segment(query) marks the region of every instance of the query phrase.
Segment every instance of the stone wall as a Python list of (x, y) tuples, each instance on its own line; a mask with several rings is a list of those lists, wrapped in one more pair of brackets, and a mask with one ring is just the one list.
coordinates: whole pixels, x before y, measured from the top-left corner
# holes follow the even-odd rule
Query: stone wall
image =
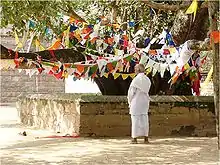
[(42, 94), (38, 95), (36, 94), (34, 95), (28, 95), (25, 97), (21, 96), (16, 103), (16, 106), (18, 110), (21, 122), (22, 123), (28, 126), (31, 126), (36, 128), (47, 129), (57, 132), (73, 135), (71, 134), (79, 134), (80, 118), (80, 112), (77, 105), (73, 99), (66, 100), (64, 96), (60, 98), (59, 95), (46, 94)]
[(56, 79), (52, 76), (44, 74), (34, 75), (30, 77), (30, 76), (26, 74), (26, 71), (18, 72), (20, 71), (12, 69), (10, 70), (2, 70), (0, 71), (1, 91), (1, 95), (0, 102), (3, 103), (15, 103), (17, 99), (17, 96), (22, 95), (20, 94), (25, 95), (37, 93), (46, 93), (44, 94), (51, 93), (65, 93), (65, 82), (62, 80), (58, 80)]
[[(109, 137), (118, 136), (130, 136), (130, 127), (131, 129), (130, 116), (128, 113), (128, 106), (126, 97), (122, 96), (103, 96), (91, 95), (93, 96), (70, 94), (61, 94), (59, 95), (36, 95), (28, 96), (25, 98), (20, 98), (17, 105), (22, 123), (32, 126), (51, 129), (55, 131), (59, 130), (63, 133), (77, 133), (81, 136), (111, 136)], [(187, 96), (151, 96), (150, 111), (149, 110), (150, 122), (150, 136), (216, 136), (215, 122), (213, 97), (209, 96), (199, 97)], [(58, 128), (57, 123), (61, 123)]]
[[(214, 110), (213, 97), (195, 97), (191, 96), (187, 97), (183, 96), (151, 96), (151, 100), (149, 113), (150, 125), (150, 135), (153, 136), (216, 136), (215, 121)], [(128, 106), (127, 101), (125, 97), (98, 97), (90, 99), (86, 98), (86, 97), (80, 101), (80, 131), (81, 135), (86, 136), (129, 136), (131, 127), (130, 116), (128, 112)]]
[[(15, 103), (17, 99), (17, 97), (21, 94), (25, 95), (37, 93), (65, 93), (65, 84), (62, 79), (61, 81), (56, 79), (52, 76), (43, 74), (37, 75), (33, 75), (30, 79), (29, 75), (26, 75), (26, 71), (19, 72), (18, 70), (11, 69), (9, 70), (0, 70), (0, 86), (1, 84), (0, 93), (1, 97), (0, 98), (0, 103), (2, 104), (11, 103)], [(8, 32), (12, 33), (11, 28), (11, 27), (7, 28), (3, 28), (0, 30), (1, 40), (1, 44), (6, 47), (12, 49), (16, 48), (16, 45), (14, 37), (9, 35)], [(35, 51), (34, 47), (29, 51)], [(26, 52), (27, 46), (27, 44), (24, 49)], [(1, 61), (2, 66), (5, 61)]]

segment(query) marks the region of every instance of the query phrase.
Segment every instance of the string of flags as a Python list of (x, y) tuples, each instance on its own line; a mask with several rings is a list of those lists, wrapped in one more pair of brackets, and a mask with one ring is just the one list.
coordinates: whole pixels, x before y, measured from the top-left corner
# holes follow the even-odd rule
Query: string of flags
[[(129, 78), (134, 78), (135, 74), (132, 69), (137, 63), (143, 63), (146, 67), (147, 73), (152, 72), (153, 77), (157, 72), (163, 77), (166, 70), (169, 70), (172, 76), (171, 83), (175, 83), (180, 74), (184, 71), (193, 67), (188, 62), (195, 51), (189, 50), (187, 42), (180, 46), (176, 47), (170, 32), (166, 29), (158, 36), (152, 39), (150, 39), (147, 35), (144, 40), (144, 48), (137, 47), (137, 44), (145, 34), (145, 30), (141, 28), (134, 34), (131, 29), (134, 28), (135, 22), (129, 22), (127, 23), (131, 31), (123, 31), (121, 28), (122, 24), (107, 24), (103, 26), (101, 24), (103, 18), (98, 18), (95, 25), (88, 24), (74, 19), (70, 17), (67, 28), (62, 34), (62, 37), (55, 40), (52, 45), (46, 48), (42, 45), (38, 39), (35, 40), (35, 45), (40, 51), (48, 49), (56, 62), (47, 61), (38, 56), (34, 62), (24, 58), (20, 57), (18, 52), (14, 60), (17, 68), (22, 63), (31, 63), (35, 65), (39, 73), (44, 72), (54, 76), (58, 79), (64, 79), (68, 77), (68, 75), (74, 75), (76, 79), (83, 78), (107, 77), (111, 74), (116, 79), (121, 76), (123, 80)], [(74, 63), (62, 63), (56, 59), (56, 56), (52, 50), (74, 47), (78, 47), (76, 46), (84, 47), (85, 51), (83, 52), (85, 56), (85, 61)], [(151, 45), (156, 43), (164, 46), (160, 49), (151, 49)], [(28, 25), (34, 28), (34, 24), (33, 22)], [(46, 30), (46, 33), (50, 33), (52, 30)], [(94, 52), (102, 55), (94, 55)], [(37, 73), (34, 71), (30, 74)]]
[[(173, 47), (169, 49), (161, 50), (163, 49), (155, 50), (149, 50), (148, 53), (140, 49), (133, 54), (132, 55), (126, 54), (119, 56), (113, 56), (109, 57), (92, 55), (90, 54), (86, 54), (86, 60), (81, 62), (74, 63), (70, 63), (52, 62), (44, 61), (44, 59), (37, 58), (37, 63), (35, 63), (39, 72), (45, 71), (47, 73), (54, 76), (58, 79), (63, 79), (68, 77), (68, 75), (73, 75), (77, 78), (84, 78), (104, 77), (108, 78), (111, 73), (115, 80), (116, 79), (121, 76), (124, 80), (128, 78), (134, 78), (136, 73), (131, 73), (131, 66), (135, 66), (138, 63), (142, 63), (146, 65), (147, 73), (152, 72), (153, 76), (158, 72), (162, 75), (160, 76), (163, 77), (165, 71), (168, 70), (170, 71), (171, 75), (174, 75), (172, 80), (175, 84), (176, 78), (175, 73), (178, 66), (183, 68), (182, 71), (190, 68), (190, 66), (187, 62), (194, 52), (187, 49), (187, 43), (177, 49)], [(23, 62), (28, 62), (20, 59), (17, 52), (15, 59), (15, 63), (18, 67), (18, 65)], [(36, 71), (28, 72), (32, 76)], [(54, 57), (53, 51), (50, 51)], [(178, 71), (176, 75), (181, 74)]]

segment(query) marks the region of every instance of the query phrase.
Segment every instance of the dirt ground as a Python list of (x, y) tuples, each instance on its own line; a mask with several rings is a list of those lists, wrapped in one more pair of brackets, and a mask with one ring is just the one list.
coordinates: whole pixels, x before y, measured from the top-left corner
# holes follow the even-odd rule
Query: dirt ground
[[(136, 165), (140, 164), (147, 165), (164, 165), (168, 164), (181, 165), (217, 165), (219, 162), (219, 154), (217, 148), (217, 138), (199, 137), (167, 138), (160, 138), (156, 137), (150, 138), (151, 144), (146, 145), (142, 143), (142, 139), (139, 140), (139, 144), (130, 144), (130, 138), (102, 138), (98, 139), (84, 138), (63, 138), (55, 139), (41, 138), (37, 139), (35, 138), (49, 135), (53, 135), (53, 133), (46, 130), (39, 130), (22, 126), (19, 122), (16, 109), (13, 107), (0, 106), (0, 130), (1, 134), (0, 139), (0, 145), (1, 149), (0, 154), (0, 165), (78, 165), (101, 165), (105, 164), (112, 165), (128, 165), (126, 164)], [(27, 133), (27, 136), (22, 136), (17, 133), (24, 131), (24, 129)]]

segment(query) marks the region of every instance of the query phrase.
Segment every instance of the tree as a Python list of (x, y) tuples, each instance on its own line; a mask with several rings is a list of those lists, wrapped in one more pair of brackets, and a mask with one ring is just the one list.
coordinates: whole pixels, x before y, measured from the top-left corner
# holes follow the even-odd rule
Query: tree
[[(66, 28), (60, 15), (65, 14), (84, 22), (88, 21), (94, 23), (96, 20), (97, 15), (109, 15), (110, 19), (102, 22), (104, 24), (111, 22), (112, 23), (117, 23), (118, 21), (125, 22), (132, 20), (138, 21), (142, 19), (141, 23), (136, 24), (133, 30), (136, 31), (140, 26), (144, 26), (147, 31), (148, 36), (152, 37), (162, 30), (162, 27), (169, 26), (176, 44), (179, 45), (190, 39), (189, 48), (196, 50), (208, 50), (210, 49), (207, 38), (208, 34), (214, 31), (219, 31), (217, 23), (219, 17), (218, 13), (219, 5), (219, 1), (198, 1), (198, 9), (194, 20), (193, 15), (186, 15), (185, 12), (191, 3), (190, 1), (149, 1), (143, 0), (139, 2), (134, 0), (130, 1), (121, 1), (117, 0), (107, 1), (104, 0), (92, 2), (88, 0), (84, 1), (77, 0), (73, 1), (66, 1), (63, 0), (59, 1), (2, 1), (2, 13), (1, 26), (6, 26), (9, 24), (13, 24), (13, 28), (22, 34), (27, 30), (26, 26), (30, 19), (35, 23), (35, 32), (39, 35), (36, 37), (48, 40), (55, 34), (58, 38)], [(107, 79), (103, 77), (97, 77), (95, 81), (103, 94), (112, 95), (126, 95), (131, 79), (124, 80), (120, 79), (114, 80), (113, 76)], [(213, 59), (214, 63), (214, 91), (216, 119), (218, 138), (218, 148), (220, 149), (220, 133), (219, 92), (219, 43), (212, 43), (212, 48), (214, 52)], [(167, 81), (170, 79), (170, 75), (167, 71), (165, 74), (165, 78), (161, 78), (159, 74), (153, 77), (149, 75), (152, 80), (153, 86), (150, 93), (153, 94), (158, 94), (162, 91), (166, 94), (178, 94), (177, 91), (181, 91), (182, 88), (178, 88), (179, 84), (188, 83), (186, 79), (184, 83), (180, 78), (170, 91)], [(58, 59), (62, 57), (64, 62), (74, 62), (83, 60), (83, 56), (80, 52), (84, 52), (84, 48), (76, 47), (70, 49), (54, 50)], [(10, 56), (7, 49), (1, 45), (1, 59), (14, 58), (16, 52), (12, 51)], [(49, 52), (46, 50), (36, 53), (47, 59), (51, 59)], [(35, 53), (23, 53), (22, 56), (29, 58), (36, 58)], [(48, 28), (52, 30), (52, 35), (45, 35)], [(143, 45), (143, 40), (140, 39), (137, 45), (141, 48)], [(190, 85), (185, 85), (186, 88), (190, 91)], [(123, 29), (127, 28), (127, 24), (123, 24)], [(152, 45), (152, 47), (156, 48), (161, 45)], [(84, 16), (78, 16), (82, 14)], [(74, 54), (74, 58), (71, 56)]]
[[(133, 20), (138, 21), (133, 30), (136, 31), (143, 26), (146, 30), (146, 35), (152, 37), (160, 33), (165, 25), (170, 27), (177, 45), (183, 44), (185, 41), (194, 39), (203, 40), (206, 38), (206, 34), (208, 30), (208, 12), (206, 2), (199, 2), (199, 9), (196, 16), (195, 21), (193, 21), (193, 16), (184, 13), (191, 3), (187, 1), (156, 2), (146, 1), (139, 2), (137, 1), (120, 1), (116, 0), (110, 1), (98, 1), (95, 3), (91, 3), (91, 1), (59, 1), (26, 1), (22, 2), (12, 1), (2, 1), (2, 12), (3, 18), (0, 25), (5, 26), (9, 24), (13, 24), (14, 30), (23, 33), (27, 30), (26, 27), (30, 20), (36, 24), (34, 30), (38, 35), (36, 36), (40, 39), (46, 39), (48, 42), (55, 34), (58, 38), (67, 27), (61, 17), (62, 14), (68, 15), (81, 21), (86, 21), (94, 23), (98, 14), (101, 16), (103, 14), (108, 15), (107, 20), (102, 22), (104, 24), (118, 21), (125, 22)], [(177, 83), (170, 88), (168, 81), (171, 77), (170, 72), (165, 72), (165, 78), (161, 78), (160, 74), (157, 74), (153, 77), (149, 75), (152, 81), (152, 86), (150, 94), (184, 94), (191, 95), (191, 88), (189, 84), (189, 80), (185, 79), (183, 82), (180, 77)], [(103, 77), (94, 78), (103, 95), (126, 95), (131, 79), (122, 80), (120, 77), (116, 80), (111, 76), (107, 78)], [(202, 49), (197, 43), (201, 44), (202, 43), (192, 41), (192, 49)], [(72, 54), (69, 54), (68, 58), (64, 58), (64, 62), (76, 61), (71, 59)], [(40, 54), (48, 60), (48, 51), (45, 51)], [(136, 46), (143, 47), (143, 37)], [(151, 47), (160, 49), (161, 45), (156, 44)], [(52, 33), (47, 34), (47, 29), (52, 29)], [(22, 54), (25, 56), (30, 57), (29, 54)], [(123, 28), (124, 29), (128, 28), (127, 27), (126, 23)], [(91, 10), (96, 12), (89, 14)], [(75, 13), (81, 13), (82, 17)], [(182, 85), (186, 89), (182, 90)], [(73, 48), (78, 50), (79, 48)], [(59, 51), (65, 51), (64, 49)]]
[[(220, 104), (219, 106), (220, 100), (220, 83), (219, 85), (220, 79), (220, 69), (219, 65), (220, 61), (219, 55), (220, 57), (219, 50), (219, 42), (216, 42), (212, 41), (212, 50), (214, 51), (213, 56), (213, 75), (214, 93), (215, 107), (216, 123), (216, 127), (218, 139), (218, 148), (220, 151)], [(211, 30), (212, 33), (218, 31), (219, 31), (218, 22), (217, 18), (219, 17), (218, 12), (219, 6), (219, 2), (217, 1), (209, 1), (208, 7), (209, 9), (210, 31)]]

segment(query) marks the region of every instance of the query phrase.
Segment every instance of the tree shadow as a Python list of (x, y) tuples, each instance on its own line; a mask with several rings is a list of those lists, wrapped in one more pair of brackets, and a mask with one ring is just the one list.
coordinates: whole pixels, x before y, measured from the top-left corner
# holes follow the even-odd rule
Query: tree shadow
[(16, 164), (20, 165), (31, 164), (64, 164), (87, 164), (91, 165), (104, 164), (149, 164), (153, 165), (160, 164), (206, 164), (213, 164), (217, 162), (218, 158), (216, 143), (216, 138), (189, 138), (155, 138), (151, 139), (151, 144), (147, 145), (143, 144), (142, 140), (139, 140), (139, 144), (131, 145), (129, 139), (103, 138), (77, 138), (73, 139), (69, 138), (57, 139), (40, 139), (30, 142), (26, 142), (10, 146), (2, 149), (3, 156), (1, 156), (3, 164)]

